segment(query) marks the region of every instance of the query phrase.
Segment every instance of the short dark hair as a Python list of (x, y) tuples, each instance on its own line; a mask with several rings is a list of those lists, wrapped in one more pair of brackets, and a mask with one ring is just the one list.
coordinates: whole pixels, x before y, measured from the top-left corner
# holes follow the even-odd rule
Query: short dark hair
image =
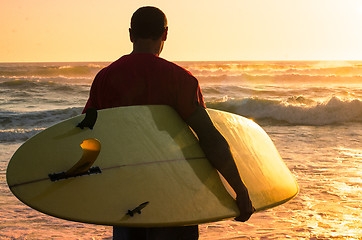
[(159, 9), (155, 7), (148, 6), (142, 7), (137, 10), (133, 15), (131, 19), (131, 27), (130, 31), (134, 39), (142, 38), (143, 39), (151, 39), (155, 40), (161, 37), (167, 27), (167, 19), (164, 13)]

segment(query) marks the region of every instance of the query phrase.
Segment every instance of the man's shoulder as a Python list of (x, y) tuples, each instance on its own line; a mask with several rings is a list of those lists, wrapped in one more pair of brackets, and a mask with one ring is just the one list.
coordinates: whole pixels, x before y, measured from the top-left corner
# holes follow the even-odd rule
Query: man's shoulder
[(180, 76), (186, 77), (190, 79), (197, 80), (193, 75), (193, 74), (183, 67), (174, 62), (169, 61), (165, 59), (159, 57), (158, 59), (167, 67), (171, 70), (176, 74)]
[(113, 62), (107, 67), (103, 70), (112, 72), (114, 71), (118, 72), (119, 71), (130, 70), (128, 69), (151, 68), (156, 69), (162, 72), (166, 75), (172, 75), (175, 77), (180, 77), (184, 79), (189, 79), (193, 81), (197, 80), (188, 70), (174, 62), (170, 61), (158, 56), (151, 54), (147, 54), (139, 53), (137, 54), (131, 54), (125, 55), (121, 57), (117, 60)]

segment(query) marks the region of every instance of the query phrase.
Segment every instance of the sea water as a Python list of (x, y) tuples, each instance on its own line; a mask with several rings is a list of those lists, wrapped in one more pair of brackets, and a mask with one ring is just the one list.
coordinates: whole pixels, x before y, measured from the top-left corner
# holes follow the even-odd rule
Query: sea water
[[(252, 119), (264, 128), (274, 142), (282, 157), (300, 185), (300, 193), (290, 202), (264, 212), (254, 214), (249, 221), (243, 223), (230, 220), (200, 225), (200, 239), (362, 239), (362, 62), (178, 62), (198, 78), (208, 107), (236, 113)], [(94, 63), (0, 63), (0, 239), (111, 239), (111, 227), (78, 223), (55, 218), (40, 213), (24, 205), (12, 195), (6, 184), (6, 167), (12, 155), (21, 144), (36, 133), (58, 122), (80, 114), (87, 99), (92, 80), (98, 71), (109, 64), (104, 62)]]

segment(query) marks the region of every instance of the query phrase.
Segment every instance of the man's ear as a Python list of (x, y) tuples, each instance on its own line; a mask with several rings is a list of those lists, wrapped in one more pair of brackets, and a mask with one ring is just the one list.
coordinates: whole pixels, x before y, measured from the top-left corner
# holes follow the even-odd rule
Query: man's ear
[(134, 39), (131, 28), (129, 28), (129, 32), (130, 40), (133, 44), (134, 40)]
[(162, 41), (166, 41), (167, 40), (168, 28), (169, 27), (166, 27), (164, 33), (162, 35)]

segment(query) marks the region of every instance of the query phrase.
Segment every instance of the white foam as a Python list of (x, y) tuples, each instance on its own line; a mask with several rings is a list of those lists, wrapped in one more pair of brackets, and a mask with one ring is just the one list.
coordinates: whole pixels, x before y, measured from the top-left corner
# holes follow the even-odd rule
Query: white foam
[(46, 128), (36, 128), (32, 129), (14, 129), (0, 130), (0, 143), (7, 142), (16, 142), (25, 141), (39, 132), (45, 129)]
[[(311, 105), (301, 104), (290, 104), (286, 102), (254, 98), (248, 98), (236, 100), (232, 99), (225, 102), (216, 102), (207, 104), (210, 107), (215, 108), (239, 114), (250, 118), (263, 120), (264, 119), (270, 119), (291, 124), (300, 125), (321, 125), (342, 124), (348, 122), (362, 122), (362, 101), (358, 99), (350, 100), (342, 100), (336, 97), (332, 97), (328, 101)], [(303, 101), (307, 101), (304, 98)]]
[(0, 112), (0, 142), (5, 142), (22, 141), (27, 139), (35, 134), (41, 130), (57, 123), (64, 120), (80, 114), (83, 108), (77, 107), (72, 107), (74, 108), (58, 109), (45, 111), (23, 112)]

